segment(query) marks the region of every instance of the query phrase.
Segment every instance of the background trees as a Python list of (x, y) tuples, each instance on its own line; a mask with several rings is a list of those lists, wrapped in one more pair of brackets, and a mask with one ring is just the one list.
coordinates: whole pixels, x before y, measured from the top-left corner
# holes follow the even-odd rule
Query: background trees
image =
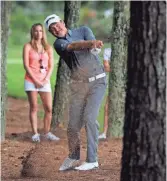
[(109, 122), (108, 135), (110, 136), (119, 137), (123, 135), (122, 131), (124, 120), (124, 115), (125, 93), (126, 75), (127, 53), (127, 32), (128, 26), (127, 19), (129, 19), (129, 2), (116, 1), (114, 4), (113, 25), (110, 41), (111, 41), (112, 54), (111, 59), (110, 65), (112, 71), (109, 76)]
[[(124, 140), (122, 162), (121, 181), (161, 181), (165, 180), (165, 115), (165, 110), (166, 104), (165, 100), (166, 78), (165, 62), (166, 44), (166, 2), (144, 2), (131, 2), (131, 14), (130, 25), (131, 31), (128, 46), (128, 78), (126, 98), (124, 134)], [(59, 6), (50, 2), (25, 2), (18, 1), (13, 3), (13, 8), (9, 32), (8, 61), (13, 64), (8, 64), (8, 95), (20, 98), (23, 91), (23, 87), (15, 86), (23, 80), (21, 76), (25, 73), (23, 71), (21, 54), (23, 44), (29, 40), (29, 29), (33, 23), (44, 20), (47, 15), (54, 11), (61, 11), (64, 6), (63, 2), (58, 2)], [(125, 21), (124, 13), (126, 2), (115, 2), (114, 25), (111, 44), (113, 51), (111, 66), (113, 71), (110, 77), (110, 87), (113, 85), (109, 90), (111, 108), (110, 117), (110, 126), (115, 126), (118, 122), (118, 125), (122, 125), (122, 121), (115, 122), (111, 122), (118, 119), (113, 116), (118, 113), (116, 107), (123, 109), (119, 105), (124, 103), (120, 101), (118, 105), (112, 99), (112, 95), (121, 96), (125, 94), (121, 91), (119, 93), (119, 87), (124, 88), (124, 84), (123, 77), (126, 65), (123, 61), (126, 54), (124, 54), (125, 43), (124, 38), (123, 25)], [(82, 2), (83, 7), (80, 13), (81, 20), (92, 28), (97, 38), (104, 39), (108, 36), (112, 23), (112, 12), (110, 8), (105, 15), (99, 10), (103, 8), (101, 2), (91, 1), (93, 2)], [(8, 31), (10, 8), (10, 1), (1, 1), (1, 35), (1, 43), (2, 47), (1, 56), (1, 134), (2, 141), (4, 139), (5, 123), (6, 89), (6, 51), (8, 35)], [(61, 80), (60, 75), (60, 66), (59, 64), (58, 82)], [(54, 41), (48, 33), (50, 44)], [(107, 5), (103, 2), (107, 7), (112, 7), (113, 3)], [(121, 135), (121, 128), (117, 134), (117, 137)], [(66, 15), (69, 15), (66, 21), (70, 20), (70, 16), (66, 11)], [(114, 133), (115, 130), (111, 129), (109, 133)], [(35, 9), (38, 4), (39, 12)], [(66, 7), (68, 7), (70, 2), (66, 3)], [(71, 19), (77, 21), (72, 15)], [(72, 14), (78, 13), (71, 10)], [(123, 120), (122, 112), (121, 114), (121, 120)], [(118, 79), (120, 82), (113, 82)], [(32, 3), (36, 6), (31, 7)], [(108, 18), (108, 12), (111, 13)], [(88, 9), (85, 5), (89, 5)], [(51, 11), (46, 11), (47, 8)], [(63, 12), (61, 16), (63, 19)]]
[(1, 8), (1, 25), (2, 23), (1, 30), (1, 77), (0, 75), (1, 79), (1, 114), (1, 140), (3, 141), (5, 137), (5, 123), (6, 119), (5, 115), (6, 109), (6, 97), (7, 93), (6, 78), (6, 67), (7, 49), (8, 35), (9, 25), (9, 21), (11, 9), (11, 2), (9, 1), (2, 1), (0, 2)]
[(165, 151), (165, 115), (166, 103), (165, 99), (166, 95), (165, 91), (166, 87), (166, 72), (165, 68), (166, 50), (166, 2), (144, 1), (132, 2), (131, 3), (131, 17), (130, 24), (131, 30), (128, 48), (128, 69), (126, 101), (124, 133), (123, 144), (124, 142), (123, 151), (122, 162), (121, 181), (165, 181), (165, 162), (166, 158)]

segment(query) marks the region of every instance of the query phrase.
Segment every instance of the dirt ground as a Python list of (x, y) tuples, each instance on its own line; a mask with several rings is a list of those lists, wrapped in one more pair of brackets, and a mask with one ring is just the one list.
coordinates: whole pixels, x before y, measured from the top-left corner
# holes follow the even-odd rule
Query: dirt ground
[[(23, 180), (28, 181), (91, 181), (119, 181), (121, 164), (120, 166), (121, 159), (122, 143), (122, 139), (112, 139), (104, 141), (100, 141), (99, 144), (98, 154), (99, 156), (99, 169), (88, 171), (73, 171), (75, 170), (61, 172), (58, 170), (61, 164), (68, 154), (67, 139), (66, 133), (66, 129), (62, 127), (56, 129), (54, 132), (57, 136), (61, 138), (60, 141), (52, 142), (42, 140), (41, 143), (36, 144), (31, 142), (31, 129), (28, 117), (28, 102), (25, 100), (21, 100), (12, 98), (8, 98), (7, 118), (6, 131), (6, 139), (1, 145), (1, 181), (19, 181)], [(86, 144), (85, 133), (82, 129), (81, 141), (81, 161), (84, 161), (86, 156)], [(39, 120), (39, 127), (41, 133), (43, 125), (42, 120)]]

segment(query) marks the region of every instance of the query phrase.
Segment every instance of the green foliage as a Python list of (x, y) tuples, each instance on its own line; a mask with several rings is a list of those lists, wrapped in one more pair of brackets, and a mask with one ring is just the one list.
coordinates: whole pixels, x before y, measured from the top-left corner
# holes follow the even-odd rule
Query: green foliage
[[(24, 14), (23, 9), (22, 9), (18, 7), (17, 10), (14, 15), (11, 16), (10, 25), (10, 32), (9, 41), (9, 45), (11, 44), (16, 46), (17, 45), (24, 44), (24, 43), (27, 39), (28, 38), (27, 35), (27, 30), (31, 29), (30, 28), (29, 26), (31, 23), (30, 18), (28, 16), (24, 16)], [(21, 31), (23, 33), (18, 33)], [(20, 38), (23, 37), (25, 38)]]
[(104, 15), (104, 11), (99, 11), (99, 12), (95, 10), (91, 9), (88, 7), (83, 7), (80, 12), (80, 19), (79, 24), (82, 25), (86, 25), (90, 27), (94, 33), (97, 39), (99, 39), (106, 40), (110, 35), (112, 27), (112, 16), (105, 17)]
[[(9, 46), (22, 46), (27, 42), (30, 40), (30, 30), (31, 26), (35, 23), (43, 23), (44, 20), (47, 15), (55, 13), (58, 14), (63, 20), (64, 14), (64, 2), (60, 1), (52, 2), (54, 1), (47, 1), (49, 2), (41, 1), (43, 2), (37, 1), (39, 2), (33, 1), (27, 1), (23, 2), (17, 1), (16, 2), (12, 2), (13, 4), (12, 13), (10, 21), (10, 34), (8, 42), (9, 42)], [(108, 10), (112, 10), (112, 3), (108, 2), (104, 2), (104, 6), (99, 2), (94, 2), (93, 5), (92, 2), (84, 3), (83, 4), (85, 5), (81, 7), (79, 24), (82, 25), (88, 25), (93, 31), (96, 36), (96, 38), (104, 40), (106, 37), (110, 36), (110, 34), (112, 26), (112, 15), (108, 17), (104, 17), (104, 11)], [(52, 45), (55, 39), (51, 34), (47, 32), (48, 41)], [(97, 7), (102, 9), (97, 11)]]
[[(20, 5), (20, 3), (14, 2), (13, 1), (13, 5), (12, 14), (10, 20), (10, 30), (9, 34), (10, 34), (8, 42), (9, 44), (9, 46), (23, 46), (25, 43), (30, 41), (30, 30), (32, 25), (38, 22), (43, 24), (44, 19), (50, 14), (56, 13), (54, 11), (49, 9), (49, 10), (45, 7), (43, 6), (43, 2), (42, 4), (38, 2), (31, 2), (23, 3), (23, 5)], [(52, 45), (55, 39), (53, 36), (52, 36), (47, 32), (48, 38), (48, 42)], [(58, 10), (57, 12), (62, 19), (63, 19), (63, 11), (59, 12)], [(48, 5), (50, 7), (51, 5), (51, 1)], [(54, 7), (53, 4), (52, 2), (52, 6)]]

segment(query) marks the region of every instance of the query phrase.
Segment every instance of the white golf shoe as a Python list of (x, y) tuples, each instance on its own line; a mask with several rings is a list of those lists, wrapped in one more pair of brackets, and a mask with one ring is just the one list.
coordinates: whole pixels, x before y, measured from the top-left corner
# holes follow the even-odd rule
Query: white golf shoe
[(32, 136), (32, 141), (35, 142), (40, 142), (40, 134), (37, 133)]
[(54, 133), (49, 132), (48, 133), (44, 135), (46, 139), (52, 141), (57, 141), (61, 139), (53, 134)]
[(103, 133), (99, 135), (98, 139), (106, 139), (106, 135), (107, 134)]
[(90, 170), (98, 168), (99, 166), (98, 162), (91, 162), (93, 163), (84, 162), (83, 164), (77, 167), (75, 167), (75, 170), (81, 170), (85, 171), (86, 170)]

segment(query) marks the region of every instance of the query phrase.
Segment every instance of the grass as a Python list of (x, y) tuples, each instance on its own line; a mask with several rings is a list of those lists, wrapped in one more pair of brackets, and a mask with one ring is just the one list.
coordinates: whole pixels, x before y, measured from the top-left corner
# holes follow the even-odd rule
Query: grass
[[(8, 48), (7, 64), (7, 80), (8, 96), (14, 97), (17, 98), (27, 99), (27, 96), (25, 92), (24, 91), (24, 79), (25, 71), (23, 67), (22, 60), (22, 48), (24, 47), (15, 46), (13, 49), (10, 45)], [(53, 92), (54, 94), (54, 88), (56, 79), (57, 65), (59, 57), (56, 53), (54, 53), (55, 67), (53, 73), (51, 77), (51, 84)], [(105, 99), (104, 97), (99, 113), (97, 120), (98, 119), (100, 126), (100, 131), (102, 131), (103, 127), (104, 113), (104, 109)], [(103, 55), (102, 53), (104, 48), (109, 47), (110, 47), (110, 44), (105, 44), (100, 54), (100, 58), (101, 60), (103, 59)], [(107, 90), (105, 94), (107, 95)]]
[(23, 65), (21, 64), (7, 64), (7, 81), (8, 95), (16, 98), (26, 98), (26, 95), (24, 91), (23, 92), (24, 88), (24, 83), (23, 85), (24, 79), (24, 72)]

